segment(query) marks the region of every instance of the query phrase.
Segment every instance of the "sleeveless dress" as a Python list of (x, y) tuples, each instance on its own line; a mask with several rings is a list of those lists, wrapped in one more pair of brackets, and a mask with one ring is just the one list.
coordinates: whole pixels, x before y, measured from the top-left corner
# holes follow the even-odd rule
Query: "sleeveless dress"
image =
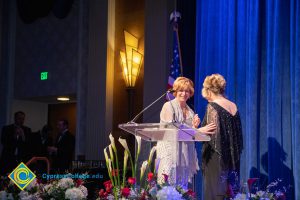
[(243, 143), (242, 132), (240, 116), (238, 111), (233, 115), (226, 110), (218, 104), (213, 102), (210, 102), (207, 107), (206, 113), (201, 125), (204, 126), (212, 122), (216, 124), (217, 127), (216, 134), (211, 136), (211, 141), (203, 143), (202, 150), (202, 165), (204, 184), (204, 200), (223, 200), (226, 194), (227, 188), (229, 181), (228, 177), (230, 173), (235, 172), (239, 175), (240, 159), (241, 151), (242, 153)]
[[(168, 182), (173, 185), (180, 185), (184, 188), (187, 188), (189, 182), (191, 183), (193, 179), (194, 174), (199, 170), (197, 155), (194, 142), (186, 142), (158, 141), (157, 144), (157, 149), (156, 154), (159, 161), (158, 176), (158, 183), (164, 183), (164, 177), (162, 174), (168, 175)], [(176, 99), (170, 101), (165, 103), (161, 111), (160, 115), (160, 119), (161, 123), (167, 123), (172, 122), (173, 118), (175, 118), (174, 120), (179, 123), (184, 123), (188, 125), (188, 126), (192, 126), (192, 121), (194, 116), (194, 112), (187, 105), (188, 111), (186, 119), (184, 119), (182, 110), (179, 104)]]

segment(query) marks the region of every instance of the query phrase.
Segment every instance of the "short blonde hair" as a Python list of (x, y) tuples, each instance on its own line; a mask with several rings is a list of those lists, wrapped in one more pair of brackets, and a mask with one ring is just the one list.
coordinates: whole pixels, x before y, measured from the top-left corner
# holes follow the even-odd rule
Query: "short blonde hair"
[(208, 91), (209, 91), (217, 95), (222, 94), (220, 95), (224, 95), (226, 86), (226, 81), (222, 75), (218, 74), (213, 74), (211, 75), (206, 77), (203, 83), (202, 94), (203, 97), (206, 98), (208, 97)]
[(173, 91), (174, 89), (173, 95), (175, 96), (177, 95), (177, 91), (179, 90), (186, 89), (184, 90), (188, 89), (190, 92), (190, 96), (191, 98), (194, 94), (194, 86), (193, 82), (189, 79), (185, 77), (179, 77), (174, 81), (173, 86)]

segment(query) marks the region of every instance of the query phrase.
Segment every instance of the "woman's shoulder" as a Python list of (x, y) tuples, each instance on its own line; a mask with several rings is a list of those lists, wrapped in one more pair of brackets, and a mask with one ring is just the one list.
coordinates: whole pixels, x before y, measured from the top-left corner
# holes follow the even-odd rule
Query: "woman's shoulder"
[(237, 110), (237, 106), (234, 102), (227, 99), (225, 100), (227, 100), (227, 104), (231, 109), (236, 110)]
[(232, 110), (238, 111), (236, 110), (238, 110), (237, 105), (233, 102), (227, 99), (228, 103), (228, 105), (231, 109)]
[(167, 111), (174, 110), (171, 108), (174, 108), (175, 104), (174, 106), (174, 102), (171, 102), (174, 100), (170, 100), (170, 101), (165, 102), (162, 107), (162, 110), (160, 111)]
[(233, 102), (227, 99), (223, 99), (219, 101), (218, 100), (211, 102), (210, 101), (210, 106), (217, 110), (222, 109), (220, 110), (225, 110), (230, 113), (232, 114), (230, 115), (234, 115), (236, 114), (238, 110), (237, 105)]
[(163, 104), (163, 108), (166, 107), (172, 106), (171, 105), (171, 101), (168, 101)]

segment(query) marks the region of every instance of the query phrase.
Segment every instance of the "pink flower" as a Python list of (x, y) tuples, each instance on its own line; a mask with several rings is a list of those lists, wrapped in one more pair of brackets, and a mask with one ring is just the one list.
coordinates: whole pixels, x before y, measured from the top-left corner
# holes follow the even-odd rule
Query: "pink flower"
[(113, 186), (112, 185), (111, 181), (109, 180), (103, 183), (105, 187), (106, 191), (106, 192), (110, 193), (112, 189)]
[(136, 179), (132, 177), (130, 177), (128, 178), (128, 182), (130, 185), (134, 185), (136, 183)]
[(99, 192), (99, 196), (100, 198), (104, 198), (107, 197), (108, 193), (103, 190), (105, 189), (101, 189)]
[(122, 196), (126, 197), (127, 198), (129, 196), (130, 192), (130, 188), (125, 187), (125, 188), (122, 189)]
[(234, 195), (234, 194), (231, 184), (228, 184), (227, 187), (226, 195), (229, 197), (233, 197)]
[(153, 178), (154, 176), (155, 175), (151, 172), (149, 172), (147, 176), (147, 179), (149, 183)]
[(168, 175), (166, 174), (161, 174), (165, 177), (164, 178), (165, 183), (169, 182), (168, 181)]
[(247, 181), (248, 186), (249, 190), (250, 191), (251, 191), (253, 183), (254, 183), (259, 179), (257, 178), (249, 178)]
[(190, 196), (195, 197), (195, 192), (194, 192), (190, 189), (187, 190), (189, 191), (185, 192)]
[(77, 179), (76, 182), (76, 186), (78, 187), (83, 184), (84, 181), (80, 179)]
[(147, 195), (145, 191), (142, 193), (142, 195), (139, 200), (146, 200), (146, 195)]

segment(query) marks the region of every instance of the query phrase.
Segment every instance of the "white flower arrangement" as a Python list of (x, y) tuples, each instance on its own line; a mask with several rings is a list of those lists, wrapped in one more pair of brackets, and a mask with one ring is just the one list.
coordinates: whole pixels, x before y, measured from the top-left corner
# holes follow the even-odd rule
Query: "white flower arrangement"
[(37, 192), (33, 194), (31, 194), (26, 191), (21, 191), (19, 194), (19, 198), (22, 200), (42, 200), (42, 198), (41, 198), (39, 193)]
[(74, 186), (74, 182), (73, 179), (69, 178), (63, 178), (59, 180), (58, 183), (58, 188), (65, 189), (72, 188)]
[(88, 191), (87, 188), (82, 185), (81, 184), (78, 188), (80, 189), (84, 196), (85, 199), (88, 195)]
[(83, 181), (79, 180), (76, 181), (70, 178), (62, 178), (62, 179), (49, 182), (47, 184), (43, 184), (39, 183), (37, 179), (33, 180), (22, 192), (16, 186), (12, 185), (6, 179), (5, 184), (1, 186), (4, 186), (4, 190), (0, 191), (0, 200), (12, 200), (16, 199), (25, 200), (49, 200), (62, 199), (79, 200), (83, 200), (87, 199), (88, 191), (86, 187), (82, 185)]
[(243, 194), (239, 193), (235, 196), (234, 200), (247, 200), (247, 198), (246, 194)]
[(0, 199), (3, 200), (13, 200), (14, 199), (11, 193), (7, 193), (4, 189), (3, 191), (0, 191)]
[(59, 180), (51, 182), (43, 186), (44, 191), (42, 195), (43, 199), (52, 199), (50, 198), (57, 199), (62, 199), (79, 200), (83, 200), (87, 198), (88, 194), (87, 188), (82, 185), (80, 185), (76, 186), (75, 181), (71, 178), (63, 178)]
[(182, 200), (182, 195), (172, 186), (164, 186), (162, 189), (157, 192), (156, 198), (159, 200)]
[(70, 188), (66, 190), (65, 195), (65, 199), (76, 200), (82, 199), (86, 199), (87, 197), (87, 192), (85, 192), (81, 189), (79, 188), (77, 188), (73, 187), (75, 188)]
[(40, 185), (37, 183), (37, 179), (35, 179), (28, 185), (27, 186), (25, 189), (25, 191), (29, 191), (34, 189)]

